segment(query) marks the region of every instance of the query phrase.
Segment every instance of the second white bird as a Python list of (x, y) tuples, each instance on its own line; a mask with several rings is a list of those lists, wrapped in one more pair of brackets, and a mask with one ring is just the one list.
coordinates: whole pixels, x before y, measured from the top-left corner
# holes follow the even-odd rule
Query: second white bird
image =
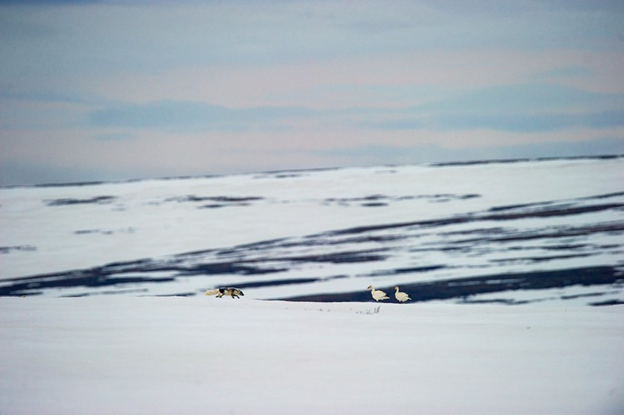
[(412, 299), (408, 296), (408, 294), (404, 292), (400, 292), (398, 286), (395, 286), (395, 297), (398, 301), (402, 303)]

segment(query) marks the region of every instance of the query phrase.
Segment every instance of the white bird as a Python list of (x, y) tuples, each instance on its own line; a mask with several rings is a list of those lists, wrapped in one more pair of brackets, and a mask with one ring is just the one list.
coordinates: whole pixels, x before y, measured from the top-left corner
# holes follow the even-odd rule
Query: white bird
[(402, 303), (412, 299), (408, 296), (408, 294), (404, 292), (400, 292), (398, 286), (395, 286), (395, 297), (398, 301)]
[(389, 298), (385, 292), (380, 290), (375, 290), (374, 286), (370, 285), (369, 285), (367, 289), (371, 291), (372, 297), (377, 301), (389, 299)]

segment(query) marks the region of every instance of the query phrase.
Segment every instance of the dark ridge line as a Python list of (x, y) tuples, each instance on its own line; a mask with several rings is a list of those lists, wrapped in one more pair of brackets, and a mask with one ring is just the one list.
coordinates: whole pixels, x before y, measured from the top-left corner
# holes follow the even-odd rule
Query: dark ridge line
[(305, 262), (314, 263), (314, 262), (339, 264), (340, 263), (355, 263), (381, 261), (387, 259), (387, 255), (380, 255), (375, 253), (380, 252), (384, 252), (388, 250), (380, 248), (381, 249), (374, 249), (358, 251), (354, 251), (340, 252), (328, 254), (308, 255), (286, 256), (280, 257), (280, 256), (263, 259), (259, 259), (244, 261), (245, 262), (276, 262)]
[(509, 231), (503, 227), (495, 227), (493, 228), (476, 228), (465, 230), (455, 231), (441, 232), (440, 235), (447, 236), (472, 235), (496, 235), (505, 234)]
[(241, 289), (246, 288), (262, 288), (289, 285), (306, 284), (320, 282), (324, 282), (332, 280), (340, 279), (349, 278), (349, 275), (337, 275), (329, 277), (298, 278), (293, 278), (280, 280), (260, 281), (256, 281), (245, 283), (237, 283), (236, 287)]
[[(387, 257), (378, 253), (387, 250), (382, 248), (373, 250), (349, 251), (329, 254), (286, 256), (250, 259), (240, 258), (234, 261), (206, 263), (194, 266), (179, 266), (177, 260), (156, 261), (152, 259), (142, 259), (131, 261), (109, 263), (103, 266), (86, 269), (5, 279), (4, 283), (22, 284), (61, 280), (68, 281), (95, 276), (110, 276), (123, 274), (170, 271), (182, 276), (221, 274), (256, 275), (283, 272), (285, 268), (263, 268), (250, 265), (273, 261), (294, 262), (314, 262), (349, 263), (381, 261)], [(260, 250), (273, 246), (304, 246), (310, 244), (324, 244), (328, 241), (307, 242), (311, 239), (327, 236), (332, 236), (332, 232), (324, 234), (309, 236), (300, 241), (280, 245), (286, 238), (275, 239), (247, 244), (225, 250), (196, 251), (177, 255), (173, 257), (182, 259), (214, 252), (220, 255), (244, 254), (247, 249)], [(589, 229), (566, 229), (562, 232), (535, 235), (533, 234), (496, 237), (490, 240), (494, 242), (505, 242), (535, 239), (568, 237), (587, 233)], [(473, 216), (449, 219), (415, 222), (410, 222), (409, 225), (443, 225), (478, 220), (487, 220), (490, 216), (485, 216), (478, 219)], [(592, 228), (592, 232), (615, 232), (624, 231), (624, 223), (616, 222)], [(567, 209), (567, 214), (612, 208), (621, 205), (611, 204), (575, 209)], [(355, 229), (360, 233), (366, 230), (396, 228), (408, 225), (402, 224), (382, 225)], [(14, 291), (9, 288), (0, 289), (0, 296)], [(336, 234), (344, 234), (355, 231), (352, 229), (333, 232)], [(473, 238), (460, 243), (478, 242), (480, 239)], [(500, 219), (502, 215), (495, 215)], [(451, 247), (448, 249), (461, 249)], [(534, 216), (533, 212), (528, 216)], [(371, 238), (363, 238), (367, 241)]]
[[(501, 242), (524, 241), (536, 239), (551, 238), (551, 239), (562, 238), (586, 235), (590, 230), (593, 233), (616, 232), (624, 231), (624, 222), (616, 222), (602, 225), (593, 225), (589, 227), (582, 227), (566, 228), (559, 232), (551, 232), (540, 234), (529, 234), (510, 236), (504, 236), (491, 238), (489, 242)], [(467, 241), (461, 241), (462, 243)]]
[[(204, 275), (222, 275), (226, 274), (241, 275), (260, 275), (284, 272), (290, 268), (253, 266), (265, 262), (313, 262), (338, 264), (347, 263), (357, 263), (379, 261), (385, 260), (386, 256), (375, 254), (383, 249), (376, 250), (354, 251), (330, 254), (312, 255), (306, 255), (237, 261), (204, 263), (187, 266), (179, 265), (175, 263), (146, 260), (113, 263), (99, 267), (80, 270), (6, 279), (1, 282), (12, 284), (0, 286), (0, 296), (22, 295), (28, 290), (84, 286), (95, 287), (118, 284), (162, 282), (172, 282), (181, 277)], [(121, 277), (119, 275), (154, 273), (152, 272), (175, 271), (175, 276), (167, 277), (139, 277), (135, 276)]]
[[(437, 300), (464, 299), (474, 295), (523, 290), (535, 290), (557, 288), (562, 288), (575, 285), (589, 286), (598, 285), (610, 285), (624, 282), (624, 278), (614, 266), (599, 266), (549, 271), (536, 271), (525, 273), (514, 273), (432, 281), (399, 285), (402, 291), (408, 293), (413, 303)], [(275, 300), (294, 301), (325, 302), (374, 302), (369, 292), (362, 288), (362, 290), (344, 293), (328, 293), (280, 298)], [(376, 287), (387, 292), (391, 298), (390, 303), (397, 302), (391, 294), (394, 292), (394, 285)]]
[(123, 284), (156, 283), (173, 282), (176, 278), (160, 278), (138, 277), (111, 277), (105, 274), (94, 274), (90, 275), (83, 275), (68, 279), (43, 280), (19, 283), (8, 286), (0, 286), (0, 296), (22, 296), (38, 295), (42, 293), (42, 290), (49, 289), (87, 287), (98, 287), (113, 286)]
[[(500, 232), (492, 232), (490, 237), (487, 233), (474, 232), (482, 236), (458, 240), (454, 242), (455, 246), (438, 248), (442, 250), (454, 249), (459, 245), (474, 244), (484, 242), (492, 243), (493, 242), (513, 242), (540, 239), (552, 239), (573, 237), (586, 235), (589, 233), (599, 233), (620, 232), (624, 231), (624, 221), (615, 221), (599, 224), (586, 226), (559, 228), (553, 229), (548, 227), (548, 232), (541, 233), (531, 232), (517, 233), (519, 234), (500, 236)], [(576, 249), (587, 247), (587, 244), (578, 244), (576, 245), (550, 246), (540, 247), (545, 250)], [(458, 233), (449, 232), (450, 235), (471, 235), (470, 231), (462, 231)], [(615, 248), (620, 245), (613, 245), (611, 246), (606, 246), (606, 248)], [(600, 246), (600, 248), (605, 248), (605, 246)]]
[(602, 199), (614, 197), (624, 196), (624, 192), (616, 192), (614, 193), (610, 193), (598, 195), (589, 196), (578, 198), (578, 200), (585, 200)]
[(591, 306), (599, 306), (597, 307), (604, 306), (609, 306), (624, 305), (624, 301), (614, 299), (610, 300), (606, 300), (601, 302), (593, 302), (588, 304)]
[[(567, 250), (572, 251), (582, 249), (589, 247), (593, 246), (592, 245), (585, 243), (581, 244), (571, 244), (563, 245), (545, 246), (540, 248), (547, 251)], [(618, 246), (616, 246), (612, 246), (608, 248), (614, 248)]]
[[(197, 251), (190, 253), (192, 255), (203, 254), (211, 251), (216, 252), (218, 256), (230, 255), (238, 253), (242, 251), (254, 251), (266, 249), (268, 247), (277, 245), (280, 246), (279, 243), (293, 238), (285, 237), (283, 238), (279, 238), (256, 242), (239, 245), (236, 245), (232, 247), (219, 249), (219, 248), (207, 251)], [(183, 253), (182, 254), (178, 254), (178, 256), (184, 256), (188, 254)]]
[[(65, 271), (32, 275), (20, 277), (13, 277), (0, 280), (0, 284), (7, 282), (24, 282), (50, 279), (55, 280), (66, 276), (79, 277), (86, 274), (91, 273), (99, 275), (110, 275), (128, 273), (137, 273), (146, 271), (146, 268), (138, 268), (143, 264), (147, 265), (151, 264), (154, 260), (145, 258), (136, 260), (120, 262), (113, 262), (101, 266), (83, 269), (76, 269)], [(147, 269), (147, 271), (152, 271), (151, 269)], [(104, 270), (109, 272), (101, 272)], [(2, 289), (0, 286), (0, 293)]]
[(171, 295), (169, 294), (149, 295), (143, 295), (140, 297), (161, 297), (165, 298), (176, 297), (191, 297), (196, 296), (199, 294), (195, 292), (187, 292), (185, 293), (179, 293)]
[(489, 262), (496, 263), (502, 263), (525, 262), (530, 262), (534, 263), (552, 261), (552, 260), (567, 259), (578, 258), (592, 256), (592, 254), (588, 253), (581, 253), (577, 254), (573, 254), (553, 256), (537, 257), (520, 257), (500, 259), (494, 259)]
[(481, 165), (494, 164), (506, 164), (526, 162), (533, 161), (542, 161), (546, 159), (544, 159), (516, 158), (518, 159), (500, 159), (484, 160), (462, 161), (441, 162), (437, 163), (431, 163), (427, 166), (434, 167), (444, 167), (467, 166)]
[[(222, 177), (248, 175), (268, 175), (296, 173), (308, 173), (331, 171), (337, 171), (354, 167), (350, 166), (337, 166), (335, 167), (325, 167), (301, 169), (275, 170), (255, 172), (224, 174), (187, 175), (179, 176), (169, 176), (149, 178), (135, 178), (115, 180), (101, 180), (51, 183), (44, 183), (25, 185), (0, 185), (0, 189), (25, 188), (72, 187), (111, 184), (120, 184), (133, 183), (152, 180), (161, 181), (203, 179), (209, 179)], [(408, 166), (443, 167), (454, 166), (469, 166), (483, 164), (507, 164), (516, 162), (535, 162), (565, 160), (608, 160), (624, 158), (624, 154), (604, 154), (606, 155), (586, 156), (553, 157), (533, 158), (501, 159), (441, 162), (425, 163), (391, 164), (372, 166), (364, 166), (360, 168), (397, 168)]]
[[(178, 272), (178, 276), (211, 275), (235, 274), (236, 275), (260, 275), (283, 272), (288, 270), (285, 268), (265, 268), (255, 267), (248, 265), (242, 265), (236, 262), (225, 262), (221, 263), (215, 263), (199, 264), (192, 267), (169, 267), (169, 270)], [(149, 270), (150, 272), (162, 270), (157, 268), (153, 270)], [(242, 263), (249, 262), (251, 261), (240, 261)]]
[(241, 197), (229, 196), (205, 196), (188, 195), (184, 196), (179, 196), (165, 199), (165, 202), (177, 202), (181, 203), (190, 202), (202, 202), (209, 201), (213, 202), (230, 203), (238, 203), (254, 201), (264, 200), (265, 198), (257, 196), (245, 196)]
[(363, 207), (385, 207), (389, 205), (387, 203), (375, 202), (370, 202), (368, 203), (364, 203), (360, 205)]
[(624, 208), (624, 203), (612, 203), (599, 205), (572, 207), (527, 212), (523, 212), (508, 214), (491, 214), (481, 215), (473, 213), (455, 217), (420, 221), (402, 222), (397, 223), (355, 227), (340, 230), (328, 231), (314, 236), (336, 236), (362, 233), (409, 227), (439, 227), (451, 225), (482, 221), (494, 221), (513, 220), (531, 218), (544, 218), (556, 216), (568, 216), (572, 215), (597, 212), (614, 209)]
[[(91, 186), (107, 184), (112, 182), (100, 181), (86, 181), (84, 182), (59, 183), (50, 183), (38, 184), (30, 186), (27, 185), (23, 187), (48, 188), (51, 187), (76, 187)], [(119, 183), (125, 183), (131, 181), (123, 181)], [(21, 187), (23, 186), (15, 186), (17, 187)]]
[(424, 273), (438, 270), (448, 268), (448, 266), (444, 265), (434, 265), (430, 266), (413, 267), (405, 268), (401, 268), (386, 270), (379, 270), (368, 274), (360, 275), (364, 277), (368, 277), (393, 276), (402, 274), (419, 273)]
[[(58, 298), (79, 298), (100, 296), (109, 295), (116, 295), (132, 293), (138, 294), (139, 293), (144, 293), (148, 290), (145, 288), (140, 289), (123, 289), (111, 291), (95, 292), (86, 292), (74, 294), (63, 295)], [(161, 295), (153, 295), (157, 297)]]
[(596, 297), (605, 296), (611, 294), (607, 292), (602, 293), (600, 292), (593, 292), (595, 293), (590, 293), (571, 295), (561, 295), (559, 298), (563, 300), (569, 300), (581, 298)]
[(544, 207), (551, 206), (558, 202), (552, 201), (545, 202), (539, 202), (523, 204), (496, 206), (492, 207), (487, 210), (489, 212), (497, 212), (509, 210), (522, 209), (530, 208), (535, 207)]
[[(552, 201), (538, 202), (523, 204), (512, 205), (498, 206), (492, 207), (487, 210), (490, 212), (496, 212), (508, 210), (528, 208), (535, 207), (540, 207), (549, 208), (547, 207), (558, 204), (562, 207), (566, 205), (569, 205), (572, 201), (559, 200), (561, 201)], [(611, 193), (582, 197), (572, 200), (594, 200), (605, 199), (615, 197), (624, 196), (624, 192), (614, 192), (616, 193)]]
[(44, 203), (48, 206), (62, 206), (82, 204), (108, 204), (112, 202), (118, 198), (114, 196), (97, 196), (88, 199), (84, 199), (64, 198), (58, 199), (44, 200)]
[(37, 247), (30, 245), (20, 245), (16, 246), (1, 246), (0, 249), (0, 254), (8, 254), (14, 251), (32, 252), (37, 251)]
[(300, 279), (294, 278), (292, 279), (279, 280), (263, 281), (257, 281), (245, 283), (237, 283), (236, 287), (241, 289), (252, 288), (277, 287), (276, 286), (290, 285), (312, 283), (327, 280), (327, 278), (302, 278)]
[(248, 173), (246, 174), (261, 175), (272, 175), (291, 174), (295, 174), (300, 175), (306, 173), (324, 172), (331, 171), (336, 171), (346, 169), (352, 167), (320, 167), (318, 168), (308, 168), (296, 169), (276, 170), (262, 171), (254, 173)]
[[(357, 244), (362, 243), (366, 243), (371, 242), (380, 243), (403, 240), (406, 239), (414, 239), (420, 237), (416, 235), (398, 235), (375, 236), (370, 235), (366, 236), (354, 237), (343, 239), (336, 241), (329, 240), (313, 241), (306, 242), (305, 246), (322, 246), (320, 245), (327, 246), (349, 244), (355, 243)], [(302, 242), (301, 246), (304, 246)], [(285, 247), (289, 247), (287, 244)], [(295, 246), (294, 244), (291, 245)]]
[(226, 175), (199, 175), (197, 176), (177, 176), (165, 177), (143, 178), (137, 178), (102, 181), (88, 181), (68, 182), (48, 183), (44, 183), (25, 185), (0, 185), (0, 189), (27, 188), (44, 188), (67, 187), (79, 187), (105, 185), (117, 185), (142, 182), (147, 181), (164, 181), (179, 180), (202, 179), (208, 179), (228, 176)]
[[(378, 254), (380, 252), (387, 252), (386, 248), (380, 248), (356, 251), (347, 251), (328, 254), (281, 256), (274, 256), (263, 258), (254, 258), (237, 260), (226, 262), (209, 263), (197, 265), (192, 267), (174, 266), (169, 266), (170, 270), (176, 270), (184, 272), (191, 272), (195, 275), (197, 270), (205, 271), (210, 269), (211, 273), (201, 272), (198, 274), (207, 274), (242, 273), (240, 272), (216, 272), (222, 269), (247, 269), (254, 272), (245, 272), (242, 274), (260, 274), (282, 272), (288, 270), (280, 268), (261, 268), (238, 264), (261, 264), (266, 262), (311, 263), (331, 263), (335, 264), (346, 263), (355, 263), (381, 261), (387, 259), (387, 256)], [(222, 252), (217, 252), (218, 256)]]
[(461, 301), (461, 304), (467, 304), (465, 305), (476, 304), (492, 304), (515, 305), (523, 305), (541, 301), (542, 300), (522, 300), (504, 299), (500, 299), (480, 300), (465, 299)]
[(509, 220), (540, 217), (565, 216), (580, 214), (599, 212), (601, 211), (622, 208), (624, 207), (624, 203), (612, 203), (610, 204), (572, 207), (526, 212), (522, 212), (514, 214), (503, 214), (505, 215), (496, 214), (482, 217), (482, 220)]
[(200, 209), (216, 209), (234, 207), (240, 207), (249, 206), (249, 204), (247, 203), (235, 203), (237, 204), (231, 203), (233, 204), (208, 204), (197, 207)]
[(391, 196), (380, 194), (375, 194), (361, 197), (343, 198), (327, 198), (322, 200), (322, 204), (337, 204), (343, 206), (348, 206), (358, 204), (361, 206), (385, 206), (390, 202), (397, 202), (409, 200), (422, 200), (422, 199), (437, 203), (444, 202), (448, 202), (454, 200), (465, 200), (483, 197), (479, 194), (470, 193), (466, 194), (430, 194), (399, 196)]
[(623, 158), (624, 154), (606, 154), (608, 155), (586, 156), (554, 157), (523, 158), (511, 159), (498, 159), (484, 160), (462, 161), (431, 163), (427, 164), (428, 166), (435, 167), (473, 166), (474, 165), (501, 164), (505, 164), (527, 162), (544, 162), (562, 160), (607, 160)]

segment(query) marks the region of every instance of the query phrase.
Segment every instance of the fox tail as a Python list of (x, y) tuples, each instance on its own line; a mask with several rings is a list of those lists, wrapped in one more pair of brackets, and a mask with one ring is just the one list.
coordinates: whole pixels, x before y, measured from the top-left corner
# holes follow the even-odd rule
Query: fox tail
[(220, 290), (218, 289), (214, 289), (212, 290), (208, 290), (203, 294), (207, 296), (213, 295), (216, 295), (220, 293)]

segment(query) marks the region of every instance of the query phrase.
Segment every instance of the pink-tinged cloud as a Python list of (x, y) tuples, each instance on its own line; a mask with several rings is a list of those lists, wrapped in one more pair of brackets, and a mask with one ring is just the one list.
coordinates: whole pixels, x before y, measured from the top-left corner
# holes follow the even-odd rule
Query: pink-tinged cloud
[(619, 151), (624, 110), (624, 28), (622, 3), (550, 0), (542, 2), (506, 1), (427, 1), (308, 2), (286, 1), (180, 2), (60, 1), (33, 1), (0, 3), (0, 184), (134, 177), (161, 176), (393, 162), (420, 162), (453, 157), (498, 157), (520, 151), (538, 157), (545, 152), (563, 155)]

